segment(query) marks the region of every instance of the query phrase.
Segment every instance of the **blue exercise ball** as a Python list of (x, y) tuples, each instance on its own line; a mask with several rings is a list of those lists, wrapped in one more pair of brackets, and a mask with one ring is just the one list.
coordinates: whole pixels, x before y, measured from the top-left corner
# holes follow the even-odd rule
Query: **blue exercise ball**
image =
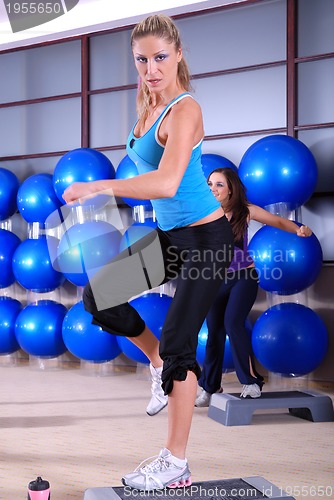
[(12, 263), (14, 276), (21, 286), (34, 292), (43, 293), (55, 290), (65, 282), (65, 278), (63, 274), (53, 267), (52, 259), (50, 255), (55, 254), (58, 243), (58, 239), (50, 236), (47, 237), (43, 235), (36, 239), (26, 239), (17, 247), (14, 253)]
[(120, 241), (120, 251), (124, 250), (131, 247), (131, 246), (142, 238), (155, 231), (157, 224), (154, 220), (148, 222), (142, 223), (133, 223), (124, 233)]
[(80, 224), (75, 224), (68, 229), (61, 238), (57, 251), (57, 257), (55, 265), (56, 269), (63, 273), (66, 278), (76, 286), (84, 286), (88, 282), (90, 277), (98, 271), (119, 253), (119, 246), (122, 235), (114, 226), (104, 221), (86, 221)]
[[(153, 292), (142, 295), (133, 299), (129, 302), (137, 311), (148, 327), (159, 340), (161, 335), (163, 325), (173, 297), (167, 295)], [(117, 336), (117, 340), (121, 350), (128, 358), (136, 362), (144, 364), (149, 364), (149, 360), (145, 354), (127, 338), (122, 336)]]
[[(66, 203), (62, 196), (65, 189), (75, 182), (87, 182), (99, 180), (115, 179), (115, 170), (110, 160), (102, 153), (96, 150), (89, 148), (79, 148), (68, 152), (60, 158), (54, 170), (53, 177), (53, 185), (57, 196), (61, 203)], [(96, 208), (100, 208), (108, 201), (108, 197), (101, 195), (97, 196), (83, 204), (96, 206)]]
[(17, 248), (21, 242), (20, 238), (12, 232), (5, 229), (0, 229), (0, 288), (5, 288), (11, 285), (15, 282), (15, 277), (13, 272), (12, 263), (13, 256)]
[(202, 168), (206, 179), (208, 178), (212, 171), (221, 168), (232, 168), (236, 172), (238, 172), (236, 165), (228, 159), (223, 156), (216, 154), (208, 153), (204, 153), (201, 158), (202, 164)]
[[(196, 358), (199, 364), (203, 365), (205, 357), (206, 347), (208, 336), (208, 329), (207, 324), (205, 320), (198, 335), (198, 342), (196, 354)], [(230, 344), (230, 340), (227, 334), (226, 338), (224, 350), (224, 355), (222, 367), (222, 372), (231, 372), (235, 370), (231, 349)]]
[(317, 368), (325, 357), (328, 347), (328, 335), (326, 327), (319, 315), (306, 306), (296, 303), (282, 303), (267, 309), (257, 320), (254, 325), (252, 335), (252, 342), (254, 353), (259, 362), (269, 371), (289, 376), (301, 376), (311, 372)]
[(263, 207), (277, 203), (286, 203), (289, 210), (293, 210), (303, 205), (310, 197), (315, 190), (318, 174), (316, 160), (311, 152), (304, 143), (292, 137), (283, 135), (270, 135), (259, 140), (252, 144), (244, 154), (239, 165), (239, 175), (247, 190), (247, 195), (250, 202)]
[(5, 168), (0, 168), (0, 220), (5, 220), (13, 215), (17, 210), (17, 194), (19, 187), (20, 183), (16, 175), (12, 172)]
[(269, 226), (263, 226), (254, 235), (249, 244), (249, 249), (259, 275), (259, 283), (260, 287), (269, 292), (276, 292), (281, 295), (290, 295), (301, 291), (307, 288), (314, 283), (319, 274), (322, 267), (322, 260), (323, 256), (320, 242), (314, 234), (309, 237), (299, 237), (295, 233), (291, 233)]
[(116, 358), (121, 352), (115, 335), (106, 332), (99, 326), (92, 324), (92, 315), (85, 310), (82, 300), (71, 307), (64, 319), (62, 329), (63, 340), (67, 348), (73, 355), (82, 360), (97, 363), (101, 363), (110, 361)]
[(6, 355), (11, 354), (19, 350), (20, 348), (15, 335), (15, 325), (16, 319), (22, 308), (22, 304), (18, 300), (5, 296), (1, 296), (0, 299), (0, 355)]
[(32, 356), (43, 358), (56, 358), (63, 354), (67, 350), (62, 337), (62, 324), (68, 309), (62, 304), (51, 300), (40, 300), (35, 303), (32, 303), (23, 308), (18, 315), (15, 324), (15, 332), (16, 338), (22, 350)]
[(17, 203), (18, 209), (23, 218), (29, 223), (38, 222), (44, 224), (49, 215), (58, 210), (62, 205), (55, 192), (53, 185), (53, 175), (46, 173), (39, 173), (29, 177), (23, 182), (19, 188), (17, 196)]
[[(127, 154), (120, 162), (116, 170), (116, 179), (127, 179), (135, 177), (139, 175), (138, 170), (135, 164)], [(150, 200), (140, 200), (126, 197), (122, 197), (124, 202), (131, 207), (137, 206), (141, 205), (152, 209), (152, 205)]]

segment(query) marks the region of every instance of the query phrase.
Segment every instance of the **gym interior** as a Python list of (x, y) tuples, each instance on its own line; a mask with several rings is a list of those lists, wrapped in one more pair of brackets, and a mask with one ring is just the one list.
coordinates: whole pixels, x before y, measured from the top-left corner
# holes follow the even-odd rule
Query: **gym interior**
[[(286, 266), (287, 283), (260, 288), (248, 321), (259, 368), (265, 375), (264, 392), (301, 392), (334, 401), (334, 195), (334, 4), (332, 0), (265, 0), (177, 2), (135, 6), (129, 1), (120, 7), (121, 17), (108, 8), (97, 23), (89, 19), (80, 25), (80, 16), (95, 0), (83, 0), (62, 18), (0, 38), (0, 371), (0, 499), (7, 500), (26, 498), (28, 483), (40, 476), (50, 482), (52, 500), (80, 500), (88, 488), (119, 487), (121, 475), (137, 465), (138, 455), (149, 456), (161, 445), (167, 423), (167, 409), (152, 418), (144, 412), (150, 395), (148, 363), (130, 344), (107, 335), (98, 343), (80, 299), (87, 275), (74, 270), (78, 263), (72, 253), (67, 260), (57, 258), (69, 242), (52, 218), (62, 205), (61, 196), (69, 172), (74, 175), (81, 170), (108, 173), (122, 179), (131, 174), (125, 147), (127, 136), (136, 119), (137, 78), (130, 46), (131, 28), (155, 8), (173, 18), (181, 32), (184, 53), (191, 69), (193, 93), (202, 108), (205, 128), (203, 166), (233, 164), (252, 183), (258, 168), (266, 168), (268, 159), (284, 162), (289, 175), (268, 176), (252, 186), (251, 201), (312, 228), (314, 246), (291, 248), (291, 242), (277, 241), (277, 247), (286, 260), (274, 262), (275, 269)], [(279, 404), (258, 404), (247, 425), (229, 421), (205, 408), (195, 408), (188, 455), (195, 482), (261, 476), (294, 499), (334, 498), (334, 446), (332, 413), (315, 420)], [(104, 236), (104, 224), (114, 224), (121, 239), (129, 228), (155, 222), (150, 202), (117, 198), (117, 210), (108, 210), (102, 201), (94, 213)], [(146, 316), (153, 315), (153, 330), (160, 331), (173, 291), (173, 283), (168, 283), (135, 300)], [(241, 389), (230, 359), (221, 372), (224, 393), (235, 394)], [(90, 209), (77, 207), (73, 212), (72, 240), (79, 241), (74, 226), (85, 223), (89, 232)], [(199, 335), (199, 359), (205, 350), (205, 324)], [(259, 223), (250, 222), (249, 240), (263, 229)], [(115, 250), (107, 238), (102, 244), (111, 259)], [(255, 248), (259, 255), (266, 251), (262, 239)], [(8, 23), (6, 11), (1, 5), (0, 21)], [(77, 11), (75, 26), (65, 23)], [(273, 328), (275, 335), (268, 339), (267, 329)], [(96, 0), (96, 14), (104, 0)], [(274, 498), (268, 490), (260, 498)], [(287, 199), (277, 194), (289, 191)], [(269, 234), (268, 245), (275, 237)]]

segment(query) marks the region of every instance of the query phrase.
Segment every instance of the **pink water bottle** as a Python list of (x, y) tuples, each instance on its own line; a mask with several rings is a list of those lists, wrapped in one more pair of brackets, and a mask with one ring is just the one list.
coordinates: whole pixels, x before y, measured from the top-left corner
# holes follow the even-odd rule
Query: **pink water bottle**
[(33, 481), (30, 482), (28, 486), (28, 500), (50, 500), (50, 485), (48, 481), (44, 480), (40, 477), (37, 477), (37, 479)]

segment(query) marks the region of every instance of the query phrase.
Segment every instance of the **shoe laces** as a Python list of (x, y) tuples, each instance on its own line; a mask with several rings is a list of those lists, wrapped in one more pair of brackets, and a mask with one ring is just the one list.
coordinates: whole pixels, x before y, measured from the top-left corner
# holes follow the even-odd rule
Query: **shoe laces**
[[(145, 474), (148, 474), (160, 471), (167, 470), (172, 464), (164, 457), (160, 455), (156, 456), (157, 455), (150, 457), (141, 462), (137, 468), (136, 467), (135, 472), (139, 471)], [(153, 459), (155, 459), (145, 465), (142, 465), (146, 463), (144, 462), (146, 462)]]

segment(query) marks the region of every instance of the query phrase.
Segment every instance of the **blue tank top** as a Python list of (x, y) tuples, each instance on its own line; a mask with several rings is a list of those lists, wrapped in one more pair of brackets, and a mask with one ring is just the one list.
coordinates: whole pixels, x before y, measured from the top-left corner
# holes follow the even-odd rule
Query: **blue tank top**
[[(212, 193), (208, 185), (202, 169), (201, 158), (202, 153), (201, 151), (202, 141), (193, 148), (191, 157), (188, 165), (175, 196), (171, 198), (164, 198), (151, 200), (152, 205), (155, 212), (159, 227), (165, 231), (186, 226), (195, 222), (208, 215), (218, 209), (221, 206)], [(193, 97), (188, 93), (184, 93), (177, 97), (169, 103), (152, 126), (142, 137), (138, 138), (134, 135), (134, 126), (131, 131), (128, 138), (126, 147), (127, 153), (131, 160), (136, 164), (139, 174), (146, 173), (157, 169), (164, 151), (164, 146), (159, 142), (158, 135), (159, 126), (171, 107), (184, 98), (189, 97)]]

